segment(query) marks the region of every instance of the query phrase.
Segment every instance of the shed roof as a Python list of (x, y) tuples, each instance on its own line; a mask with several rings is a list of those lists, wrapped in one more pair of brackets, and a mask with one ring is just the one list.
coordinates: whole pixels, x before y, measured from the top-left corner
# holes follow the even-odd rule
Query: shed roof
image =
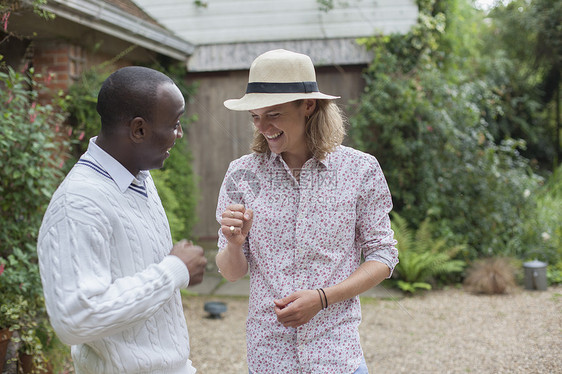
[[(256, 56), (270, 49), (286, 48), (310, 55), (316, 65), (339, 65), (368, 63), (372, 56), (356, 43), (354, 39), (379, 34), (406, 33), (417, 20), (418, 10), (415, 0), (334, 0), (330, 2), (317, 0), (206, 0), (199, 1), (183, 0), (133, 0), (150, 16), (177, 35), (195, 46), (187, 65), (189, 71), (211, 71), (247, 69)], [(331, 3), (334, 8), (326, 9), (326, 3)]]

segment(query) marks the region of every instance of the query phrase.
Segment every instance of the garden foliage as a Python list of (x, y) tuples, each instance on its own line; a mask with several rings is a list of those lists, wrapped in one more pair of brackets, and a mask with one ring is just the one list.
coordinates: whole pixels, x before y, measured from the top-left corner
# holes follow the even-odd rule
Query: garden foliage
[(429, 219), (425, 219), (416, 231), (409, 227), (405, 219), (395, 213), (392, 216), (392, 228), (398, 243), (397, 248), (399, 252), (400, 261), (395, 269), (396, 274), (399, 279), (397, 283), (398, 287), (406, 292), (414, 293), (419, 289), (432, 289), (431, 283), (435, 283), (438, 276), (445, 276), (462, 271), (465, 265), (465, 261), (453, 259), (464, 246), (449, 247), (443, 238), (434, 239), (432, 225)]
[(374, 52), (374, 60), (365, 72), (366, 88), (360, 99), (357, 113), (350, 118), (352, 140), (359, 148), (375, 155), (380, 161), (392, 192), (395, 208), (409, 224), (418, 227), (428, 217), (435, 223), (434, 236), (446, 239), (450, 245), (468, 244), (458, 255), (467, 260), (486, 255), (516, 251), (524, 257), (528, 248), (515, 247), (513, 238), (521, 234), (520, 218), (533, 209), (533, 200), (528, 198), (542, 183), (531, 162), (521, 154), (526, 148), (526, 139), (515, 139), (497, 131), (507, 120), (500, 114), (521, 109), (520, 101), (525, 101), (525, 97), (515, 97), (508, 101), (497, 81), (490, 78), (496, 66), (510, 67), (510, 61), (498, 53), (495, 58), (479, 58), (484, 54), (473, 41), (466, 41), (466, 47), (473, 48), (474, 53), (466, 52), (461, 45), (469, 32), (475, 37), (476, 25), (486, 25), (467, 1), (420, 0), (419, 22), (409, 34), (374, 37), (362, 42)]
[(2, 297), (2, 306), (0, 310), (0, 328), (9, 327), (14, 333), (13, 341), (22, 344), (21, 350), (26, 353), (34, 353), (37, 366), (41, 367), (44, 359), (42, 346), (49, 342), (52, 335), (47, 323), (37, 260), (36, 245), (41, 220), (52, 194), (64, 176), (61, 169), (68, 150), (67, 134), (63, 134), (65, 115), (63, 111), (64, 102), (60, 97), (48, 104), (42, 104), (37, 101), (37, 92), (42, 89), (41, 77), (15, 71), (10, 67), (0, 73), (0, 169), (3, 173), (0, 183), (0, 289)]
[(487, 70), (487, 75), (494, 82), (500, 101), (498, 107), (501, 111), (496, 113), (497, 118), (490, 129), (498, 140), (504, 137), (524, 138), (527, 143), (526, 157), (538, 161), (542, 166), (552, 169), (561, 161), (560, 146), (562, 141), (560, 131), (561, 102), (560, 91), (562, 80), (562, 2), (558, 0), (512, 0), (505, 6), (496, 7), (490, 14), (490, 23), (488, 31), (481, 37), (491, 66)]
[(68, 91), (68, 95), (71, 99), (68, 106), (68, 111), (69, 115), (68, 122), (75, 132), (83, 134), (82, 140), (74, 145), (73, 150), (73, 154), (76, 159), (80, 157), (87, 149), (90, 138), (97, 135), (101, 128), (101, 124), (99, 116), (96, 110), (97, 98), (100, 89), (103, 82), (110, 74), (102, 69), (94, 68), (84, 72), (79, 78), (77, 82), (70, 86)]
[(513, 239), (512, 247), (517, 248), (526, 248), (527, 259), (537, 259), (549, 264), (548, 273), (551, 282), (556, 283), (562, 283), (562, 166), (559, 167), (545, 185), (528, 197), (532, 203), (532, 208), (525, 216), (520, 225), (520, 234)]
[[(181, 120), (184, 137), (178, 140), (170, 152), (170, 156), (165, 162), (162, 169), (150, 171), (153, 177), (169, 221), (173, 240), (178, 241), (185, 238), (193, 239), (192, 229), (197, 222), (197, 205), (199, 198), (197, 179), (192, 167), (192, 157), (186, 133), (188, 126), (197, 119), (197, 114), (191, 113), (183, 116)], [(158, 64), (150, 67), (162, 71), (172, 78), (184, 96), (186, 103), (194, 94), (198, 86), (186, 84), (184, 79), (186, 72), (183, 64), (174, 64), (164, 67)]]
[(5, 72), (0, 72), (0, 103), (0, 126), (2, 133), (0, 140), (0, 168), (4, 176), (0, 179), (0, 213), (3, 221), (0, 227), (1, 255), (5, 257), (16, 249), (24, 249), (27, 245), (33, 247), (44, 210), (53, 192), (63, 176), (61, 168), (67, 146), (62, 133), (65, 116), (56, 102), (44, 105), (37, 102), (37, 91), (40, 84), (25, 73), (19, 73), (10, 68)]
[(177, 143), (170, 152), (170, 157), (166, 160), (162, 169), (151, 171), (156, 186), (167, 216), (174, 241), (178, 241), (186, 238), (193, 239), (192, 230), (197, 221), (196, 208), (197, 210), (198, 193), (196, 177), (191, 166), (192, 157), (185, 137), (175, 142)]

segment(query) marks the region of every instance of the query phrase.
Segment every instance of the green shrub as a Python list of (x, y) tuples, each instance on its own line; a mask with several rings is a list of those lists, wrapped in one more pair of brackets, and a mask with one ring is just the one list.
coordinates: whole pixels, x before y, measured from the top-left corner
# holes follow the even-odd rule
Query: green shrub
[[(182, 120), (182, 127), (184, 131), (184, 137), (176, 142), (175, 146), (170, 152), (170, 156), (165, 162), (163, 168), (150, 171), (153, 177), (168, 218), (173, 239), (177, 241), (185, 238), (193, 239), (192, 229), (197, 222), (197, 206), (199, 195), (197, 184), (197, 177), (194, 173), (192, 166), (192, 156), (187, 138), (185, 135), (187, 126), (198, 118), (195, 113), (188, 113)], [(186, 72), (184, 64), (172, 64), (165, 67), (156, 63), (152, 68), (162, 71), (174, 81), (184, 96), (186, 103), (194, 94), (198, 86), (186, 84), (184, 79)]]
[(497, 143), (490, 131), (490, 117), (484, 108), (498, 107), (498, 95), (494, 92), (495, 86), (476, 75), (477, 68), (467, 69), (464, 61), (463, 70), (452, 69), (463, 59), (444, 53), (457, 51), (448, 18), (443, 13), (452, 4), (440, 1), (420, 1), (420, 20), (409, 34), (384, 37), (374, 37), (363, 42), (374, 52), (374, 60), (365, 72), (366, 87), (360, 99), (357, 112), (350, 117), (350, 137), (354, 145), (378, 158), (385, 173), (393, 198), (395, 209), (415, 228), (428, 216), (434, 223), (438, 236), (446, 239), (451, 244), (467, 244), (462, 254), (467, 259), (504, 252), (508, 244), (519, 232), (520, 215), (530, 209), (530, 201), (524, 198), (525, 190), (535, 192), (542, 180), (534, 174), (529, 161), (520, 155), (526, 142), (505, 137)]
[(537, 259), (548, 263), (553, 272), (552, 279), (556, 279), (555, 270), (562, 268), (562, 166), (559, 166), (544, 186), (533, 194), (527, 191), (527, 198), (532, 204), (529, 211), (524, 212), (519, 229), (521, 233), (510, 242), (509, 249), (519, 257), (525, 260)]
[(42, 104), (37, 101), (37, 92), (43, 89), (40, 76), (33, 76), (33, 70), (29, 74), (19, 73), (8, 67), (6, 71), (0, 72), (0, 153), (0, 168), (3, 174), (0, 180), (0, 278), (0, 293), (2, 297), (2, 307), (0, 311), (0, 327), (10, 327), (16, 334), (14, 339), (22, 344), (21, 349), (28, 353), (33, 352), (39, 361), (44, 361), (43, 347), (53, 335), (48, 327), (37, 260), (36, 245), (38, 233), (43, 215), (53, 193), (64, 175), (61, 169), (68, 151), (67, 134), (63, 134), (63, 124), (65, 117), (62, 111), (65, 102), (58, 98), (48, 104)]
[(550, 284), (562, 284), (562, 260), (559, 260), (558, 262), (554, 264), (547, 267), (547, 279)]
[(428, 218), (424, 220), (417, 231), (412, 230), (408, 225), (405, 219), (393, 212), (392, 217), (392, 228), (398, 243), (397, 248), (399, 252), (399, 261), (394, 273), (398, 280), (397, 284), (399, 288), (406, 292), (414, 293), (418, 289), (431, 289), (431, 283), (438, 276), (461, 272), (465, 265), (464, 261), (452, 259), (464, 246), (448, 247), (444, 238), (433, 238), (433, 228)]
[(490, 124), (495, 137), (500, 139), (506, 136), (525, 139), (528, 145), (525, 156), (538, 162), (540, 166), (552, 170), (559, 165), (562, 139), (559, 135), (560, 125), (560, 113), (562, 101), (560, 94), (562, 87), (562, 27), (562, 2), (549, 0), (513, 0), (496, 7), (489, 15), (485, 35), (481, 38), (482, 48), (491, 57), (492, 63), (484, 67), (489, 81), (494, 83), (500, 100), (493, 106), (502, 110)]
[(71, 99), (68, 106), (69, 117), (68, 121), (76, 133), (82, 134), (82, 141), (76, 144), (73, 150), (73, 156), (77, 159), (86, 151), (89, 143), (89, 139), (97, 135), (101, 128), (101, 124), (99, 116), (96, 110), (97, 98), (100, 89), (103, 82), (110, 74), (98, 68), (93, 68), (83, 73), (78, 81), (71, 85), (68, 91), (68, 95)]
[(37, 102), (37, 91), (41, 88), (37, 80), (9, 68), (7, 73), (0, 72), (0, 125), (2, 132), (0, 139), (0, 168), (4, 176), (0, 179), (0, 216), (2, 220), (0, 227), (0, 241), (2, 245), (0, 253), (4, 258), (16, 248), (23, 249), (26, 244), (35, 242), (43, 213), (53, 192), (64, 175), (61, 169), (68, 145), (62, 132), (63, 128), (64, 115), (60, 110), (60, 104), (52, 103), (44, 105)]
[(466, 256), (472, 258), (504, 248), (520, 221), (519, 213), (528, 209), (528, 201), (522, 198), (525, 190), (534, 191), (540, 181), (530, 170), (527, 160), (521, 157), (518, 150), (524, 146), (524, 142), (507, 139), (500, 144), (494, 143), (475, 101), (487, 90), (483, 81), (452, 85), (437, 68), (426, 67), (412, 74), (400, 73), (395, 57), (383, 51), (366, 74), (368, 86), (361, 99), (358, 113), (350, 118), (352, 140), (359, 148), (376, 156), (385, 172), (396, 210), (413, 225), (418, 226), (428, 215), (434, 221), (441, 236), (448, 238), (451, 242), (468, 244)]
[(150, 171), (156, 186), (167, 216), (174, 241), (178, 241), (185, 238), (192, 239), (192, 228), (197, 223), (196, 207), (197, 209), (198, 194), (196, 177), (192, 169), (191, 164), (192, 157), (188, 147), (188, 143), (185, 137), (175, 142), (177, 143), (170, 152), (170, 157), (166, 160), (162, 169)]

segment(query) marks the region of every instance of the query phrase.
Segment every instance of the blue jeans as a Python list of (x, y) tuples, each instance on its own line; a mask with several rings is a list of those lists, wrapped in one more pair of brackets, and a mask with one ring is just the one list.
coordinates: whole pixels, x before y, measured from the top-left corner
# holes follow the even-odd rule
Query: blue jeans
[[(360, 365), (356, 371), (355, 370), (354, 374), (368, 374), (368, 370), (365, 359), (363, 356)], [(250, 372), (249, 370), (249, 374), (252, 374), (251, 370)]]
[(359, 367), (358, 368), (354, 373), (355, 374), (368, 374), (368, 370), (365, 359), (366, 358), (362, 357), (362, 360)]

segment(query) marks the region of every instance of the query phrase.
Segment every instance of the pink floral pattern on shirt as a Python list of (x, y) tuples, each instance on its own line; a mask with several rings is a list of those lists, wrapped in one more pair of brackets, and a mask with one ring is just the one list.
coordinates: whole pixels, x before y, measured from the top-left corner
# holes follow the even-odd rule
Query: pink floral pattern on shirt
[[(225, 176), (218, 200), (217, 221), (230, 203), (241, 203), (254, 211), (253, 225), (244, 246), (244, 252), (249, 264), (250, 278), (250, 295), (247, 325), (247, 353), (249, 369), (256, 374), (279, 373), (353, 373), (359, 365), (362, 355), (358, 331), (361, 320), (360, 302), (358, 297), (332, 305), (321, 311), (306, 324), (297, 328), (286, 328), (276, 320), (273, 300), (285, 297), (298, 290), (332, 286), (348, 278), (360, 264), (362, 252), (367, 261), (374, 260), (384, 263), (392, 270), (399, 261), (388, 214), (392, 207), (391, 196), (382, 171), (376, 159), (372, 156), (345, 146), (340, 146), (323, 161), (309, 159), (300, 172), (300, 183), (293, 177), (281, 156), (274, 154), (250, 154), (232, 162)], [(220, 229), (218, 248), (224, 248), (227, 242)]]

